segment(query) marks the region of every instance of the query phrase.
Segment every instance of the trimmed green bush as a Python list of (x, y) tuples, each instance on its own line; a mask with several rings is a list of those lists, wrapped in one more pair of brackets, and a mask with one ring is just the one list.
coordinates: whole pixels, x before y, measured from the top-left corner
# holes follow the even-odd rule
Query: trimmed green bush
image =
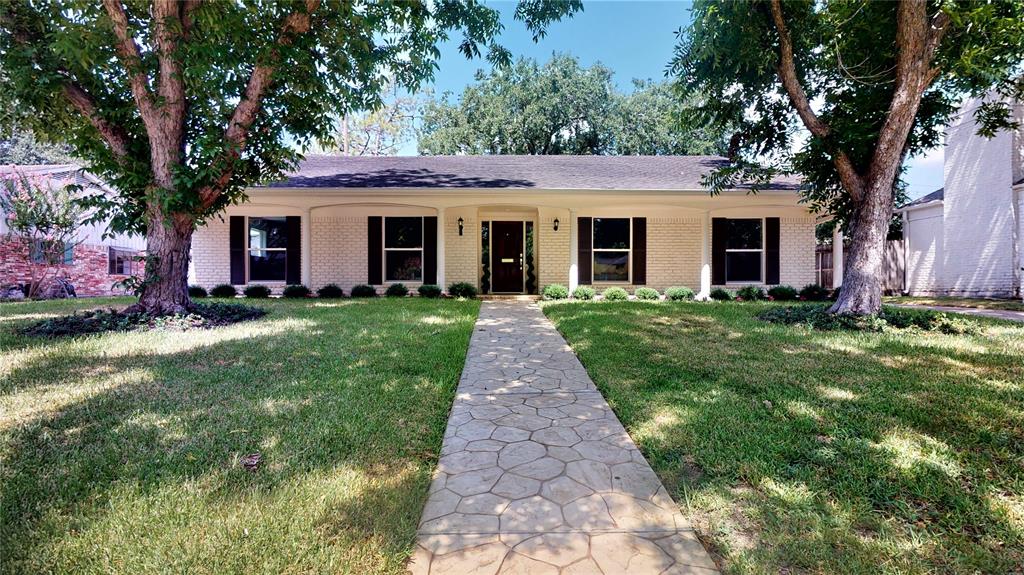
[(579, 286), (573, 291), (572, 296), (573, 298), (579, 300), (591, 300), (596, 296), (596, 291), (593, 287), (587, 286)]
[(635, 297), (639, 300), (651, 301), (655, 301), (660, 299), (660, 294), (656, 289), (648, 287), (639, 287), (634, 292)]
[(432, 298), (439, 298), (442, 294), (442, 290), (440, 286), (432, 284), (425, 284), (418, 287), (417, 291), (421, 297)]
[(192, 285), (188, 287), (188, 294), (190, 298), (206, 298), (208, 295), (207, 290), (201, 286), (196, 285)]
[(187, 314), (156, 315), (140, 312), (94, 310), (40, 321), (25, 328), (20, 332), (26, 335), (49, 338), (115, 331), (149, 331), (153, 330), (184, 331), (194, 329), (206, 329), (259, 318), (268, 312), (259, 307), (219, 302), (211, 303), (196, 303), (193, 310)]
[(404, 297), (408, 295), (409, 291), (405, 285), (401, 283), (396, 283), (388, 286), (384, 294), (388, 297)]
[(376, 289), (372, 286), (364, 284), (360, 284), (353, 287), (350, 294), (354, 298), (370, 298), (378, 296)]
[(465, 282), (456, 282), (448, 286), (448, 294), (454, 297), (470, 299), (476, 297), (477, 293), (477, 288), (472, 284)]
[(793, 301), (797, 299), (799, 294), (797, 290), (791, 286), (787, 285), (779, 285), (771, 288), (767, 291), (769, 299), (776, 301)]
[(693, 300), (696, 294), (692, 289), (684, 286), (669, 287), (665, 293), (667, 299), (673, 301)]
[(244, 289), (243, 294), (248, 298), (262, 299), (270, 297), (271, 293), (272, 293), (270, 288), (264, 285), (258, 284), (253, 284), (248, 286)]
[(836, 315), (828, 313), (829, 305), (812, 305), (780, 306), (771, 308), (758, 315), (759, 319), (772, 323), (789, 324), (801, 324), (814, 329), (823, 330), (845, 329), (867, 331), (882, 331), (896, 329), (913, 329), (950, 334), (978, 334), (983, 330), (982, 326), (974, 320), (925, 309), (910, 309), (885, 306), (878, 315), (870, 316)]
[(605, 301), (624, 301), (628, 300), (628, 294), (625, 289), (615, 286), (617, 287), (609, 287), (602, 292), (602, 296)]
[(808, 284), (801, 289), (798, 295), (800, 300), (807, 301), (826, 301), (830, 295), (830, 290), (818, 284)]
[(549, 284), (543, 288), (543, 300), (557, 300), (569, 298), (569, 291), (564, 285), (558, 284)]
[(734, 298), (734, 294), (728, 290), (719, 287), (711, 290), (709, 296), (712, 300), (721, 301), (732, 301)]
[(288, 298), (305, 298), (311, 296), (311, 290), (304, 285), (297, 284), (295, 285), (287, 285), (282, 292), (283, 297)]
[(229, 284), (220, 284), (211, 289), (209, 294), (213, 297), (222, 298), (232, 298), (237, 295), (237, 291), (235, 287)]
[(317, 290), (318, 297), (326, 299), (332, 299), (344, 297), (344, 290), (336, 284), (330, 283)]
[(761, 287), (753, 285), (748, 285), (739, 289), (736, 294), (737, 299), (743, 301), (758, 301), (766, 299), (766, 295), (764, 290)]

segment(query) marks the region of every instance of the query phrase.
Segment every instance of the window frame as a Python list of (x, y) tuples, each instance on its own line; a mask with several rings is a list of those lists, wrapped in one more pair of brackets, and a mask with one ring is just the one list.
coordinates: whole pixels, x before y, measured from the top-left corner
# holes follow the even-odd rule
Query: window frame
[[(591, 222), (591, 285), (630, 285), (632, 281), (633, 241), (633, 217), (592, 217)], [(629, 228), (627, 237), (629, 249), (596, 248), (596, 236), (596, 221), (602, 219), (609, 220), (624, 219), (628, 221)], [(627, 260), (626, 264), (627, 276), (625, 280), (596, 280), (595, 276), (597, 264), (596, 259), (597, 252), (613, 252), (618, 253), (623, 251), (627, 252)]]
[[(135, 275), (136, 262), (135, 259), (140, 251), (133, 249), (114, 246), (108, 246), (108, 275), (122, 275), (131, 276)], [(121, 252), (128, 263), (129, 272), (116, 272), (115, 252)], [(111, 264), (114, 264), (115, 272), (110, 272)]]
[[(61, 240), (46, 240), (38, 238), (33, 238), (29, 247), (29, 261), (31, 264), (52, 265), (73, 265), (74, 261), (73, 249), (75, 244), (69, 246), (67, 241)], [(45, 255), (47, 250), (42, 246), (48, 243), (60, 244), (60, 256), (59, 261), (47, 261)]]
[[(271, 215), (269, 216), (246, 216), (245, 223), (246, 240), (245, 247), (245, 267), (246, 285), (253, 283), (250, 266), (252, 254), (251, 237), (251, 223), (253, 219), (263, 219), (276, 218), (285, 220), (286, 231), (287, 229), (287, 216)], [(258, 248), (258, 251), (270, 252), (271, 251), (285, 253), (285, 279), (281, 280), (254, 280), (263, 284), (276, 285), (283, 285), (287, 284), (287, 253), (288, 249), (287, 246), (283, 248)], [(286, 235), (286, 245), (288, 240)]]
[[(422, 284), (424, 280), (425, 248), (425, 216), (414, 216), (403, 215), (399, 216), (382, 216), (381, 228), (382, 266), (382, 277), (383, 285), (389, 285), (398, 283), (409, 284)], [(421, 235), (418, 248), (391, 248), (387, 247), (387, 221), (389, 218), (396, 219), (400, 218), (405, 219), (410, 219), (415, 218), (420, 220)], [(389, 279), (387, 261), (388, 252), (420, 252), (420, 278), (412, 280)]]
[[(735, 217), (733, 218), (726, 218), (727, 221), (732, 220), (755, 220), (760, 222), (761, 236), (761, 247), (758, 249), (740, 248), (725, 248), (725, 285), (730, 286), (765, 285), (766, 267), (765, 258), (766, 248), (766, 217)], [(747, 280), (731, 281), (729, 278), (729, 266), (728, 262), (730, 253), (760, 253), (760, 264), (759, 277), (756, 281), (752, 280)], [(726, 238), (727, 243), (729, 238)]]

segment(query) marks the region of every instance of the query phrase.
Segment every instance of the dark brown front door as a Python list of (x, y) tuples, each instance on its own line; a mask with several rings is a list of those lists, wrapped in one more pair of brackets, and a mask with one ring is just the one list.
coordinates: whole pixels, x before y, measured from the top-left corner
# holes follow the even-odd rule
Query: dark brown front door
[(523, 222), (506, 222), (494, 221), (491, 232), (492, 237), (491, 260), (493, 291), (497, 293), (521, 293), (523, 289)]

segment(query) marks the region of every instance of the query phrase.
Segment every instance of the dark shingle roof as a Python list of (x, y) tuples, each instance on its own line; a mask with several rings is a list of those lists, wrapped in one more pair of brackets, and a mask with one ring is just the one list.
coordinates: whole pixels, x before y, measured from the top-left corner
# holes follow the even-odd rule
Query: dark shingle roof
[[(282, 181), (273, 183), (268, 187), (311, 188), (473, 188), (623, 190), (702, 190), (701, 177), (727, 164), (726, 158), (714, 156), (421, 156), (395, 157), (355, 157), (308, 155), (297, 170)], [(763, 189), (797, 190), (800, 180), (790, 177), (779, 177)]]
[(939, 188), (939, 189), (931, 193), (921, 197), (913, 201), (903, 205), (900, 209), (903, 209), (935, 201), (942, 201), (944, 198), (944, 188)]

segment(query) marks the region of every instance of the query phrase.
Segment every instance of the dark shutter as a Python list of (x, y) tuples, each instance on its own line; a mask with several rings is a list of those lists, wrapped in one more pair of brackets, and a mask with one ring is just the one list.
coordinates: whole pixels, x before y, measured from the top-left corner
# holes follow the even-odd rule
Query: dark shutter
[(108, 247), (108, 274), (112, 275), (116, 273), (116, 253), (113, 247)]
[(379, 285), (383, 284), (383, 218), (379, 216), (368, 216), (368, 284), (373, 285)]
[(297, 216), (286, 216), (286, 223), (287, 246), (286, 257), (286, 284), (301, 284), (301, 217)]
[(780, 218), (774, 217), (765, 218), (765, 284), (775, 285), (779, 284), (780, 278)]
[(435, 216), (423, 217), (423, 284), (437, 284), (438, 253), (437, 236), (437, 222), (438, 218)]
[(726, 276), (725, 272), (727, 232), (728, 227), (726, 218), (712, 218), (712, 285), (724, 285), (726, 282)]
[(236, 285), (241, 285), (246, 283), (245, 271), (246, 239), (247, 234), (245, 220), (245, 216), (230, 216), (229, 221), (230, 276), (230, 283)]
[(588, 217), (577, 217), (578, 233), (578, 279), (580, 285), (588, 285), (592, 283), (592, 218)]
[(637, 285), (642, 285), (646, 284), (647, 255), (647, 231), (646, 218), (640, 217), (636, 217), (632, 219), (632, 284)]

